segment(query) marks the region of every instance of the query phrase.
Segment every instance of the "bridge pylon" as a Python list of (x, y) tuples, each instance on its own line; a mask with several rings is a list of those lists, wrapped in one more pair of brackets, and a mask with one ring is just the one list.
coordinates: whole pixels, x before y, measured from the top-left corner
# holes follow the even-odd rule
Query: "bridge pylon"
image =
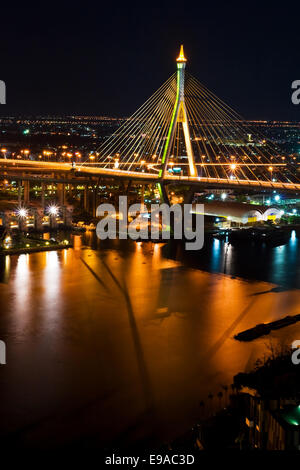
[(186, 150), (188, 158), (189, 170), (189, 176), (197, 176), (197, 173), (194, 158), (189, 129), (188, 118), (186, 109), (184, 92), (185, 86), (185, 69), (187, 60), (184, 55), (183, 45), (181, 45), (179, 56), (176, 60), (177, 66), (177, 82), (176, 97), (171, 120), (162, 156), (162, 167), (159, 174), (160, 178), (163, 179), (166, 171), (175, 134), (176, 127), (178, 123), (182, 123)]

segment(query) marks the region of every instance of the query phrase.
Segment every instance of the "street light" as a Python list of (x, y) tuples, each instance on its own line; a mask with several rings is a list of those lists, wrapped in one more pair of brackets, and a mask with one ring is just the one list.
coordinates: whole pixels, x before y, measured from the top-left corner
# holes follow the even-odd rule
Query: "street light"
[(17, 211), (17, 214), (19, 218), (26, 218), (28, 213), (27, 209), (23, 208), (19, 208)]
[(48, 213), (52, 216), (57, 216), (59, 211), (59, 208), (57, 206), (53, 205), (52, 205), (48, 207)]
[(20, 231), (24, 231), (26, 227), (26, 219), (28, 214), (28, 210), (27, 209), (23, 207), (19, 207), (16, 212), (17, 215), (19, 220), (18, 222), (19, 228)]

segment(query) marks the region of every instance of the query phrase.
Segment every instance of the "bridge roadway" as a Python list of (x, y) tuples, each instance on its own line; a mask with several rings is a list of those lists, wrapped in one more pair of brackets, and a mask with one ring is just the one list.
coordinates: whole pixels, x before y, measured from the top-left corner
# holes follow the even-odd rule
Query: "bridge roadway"
[[(0, 179), (7, 179), (28, 180), (37, 180), (37, 178), (44, 181), (73, 183), (76, 182), (86, 183), (91, 177), (104, 178), (113, 178), (131, 180), (138, 182), (153, 183), (157, 183), (161, 181), (157, 173), (147, 173), (115, 169), (102, 168), (90, 165), (86, 167), (83, 163), (74, 167), (72, 163), (58, 162), (52, 162), (25, 160), (0, 159)], [(180, 176), (167, 174), (162, 181), (167, 184), (169, 183), (185, 185), (186, 184), (201, 187), (201, 186), (215, 188), (241, 189), (246, 190), (252, 189), (257, 190), (283, 190), (289, 192), (300, 192), (300, 183), (294, 183), (251, 180), (233, 179), (207, 177), (198, 177)]]

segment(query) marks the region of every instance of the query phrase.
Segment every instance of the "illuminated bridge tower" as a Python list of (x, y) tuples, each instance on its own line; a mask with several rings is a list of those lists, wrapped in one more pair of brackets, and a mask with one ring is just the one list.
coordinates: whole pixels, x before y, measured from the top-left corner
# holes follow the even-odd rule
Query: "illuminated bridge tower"
[(184, 92), (185, 72), (185, 68), (187, 60), (184, 55), (183, 45), (181, 45), (179, 57), (176, 59), (177, 65), (177, 86), (176, 97), (172, 116), (162, 156), (162, 168), (159, 175), (162, 179), (163, 178), (167, 167), (176, 129), (177, 123), (182, 123), (182, 125), (189, 167), (189, 176), (195, 176), (197, 175), (191, 142), (186, 108), (185, 101)]

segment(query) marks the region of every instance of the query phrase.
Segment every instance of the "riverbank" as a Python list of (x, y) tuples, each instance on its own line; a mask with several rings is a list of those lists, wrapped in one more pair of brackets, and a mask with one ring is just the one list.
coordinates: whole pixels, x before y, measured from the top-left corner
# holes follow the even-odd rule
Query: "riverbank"
[(23, 254), (27, 254), (39, 252), (61, 250), (71, 248), (74, 246), (70, 243), (68, 242), (66, 243), (57, 243), (49, 245), (43, 246), (39, 246), (23, 247), (15, 248), (1, 249), (0, 251), (0, 255), (6, 255)]

